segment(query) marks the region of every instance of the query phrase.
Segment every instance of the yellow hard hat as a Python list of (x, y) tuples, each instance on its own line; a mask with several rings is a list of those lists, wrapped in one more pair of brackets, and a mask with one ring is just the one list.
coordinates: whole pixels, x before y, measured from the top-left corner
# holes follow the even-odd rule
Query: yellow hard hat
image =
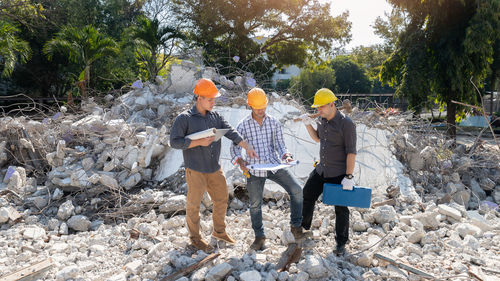
[(328, 104), (337, 100), (337, 98), (334, 93), (330, 90), (326, 88), (321, 88), (323, 89), (320, 89), (315, 93), (313, 105), (310, 107), (315, 108)]
[(255, 87), (257, 88), (252, 88), (248, 93), (248, 97), (247, 102), (250, 107), (254, 109), (262, 109), (266, 108), (268, 104), (268, 99), (263, 89)]
[(219, 97), (221, 95), (220, 94), (216, 86), (210, 79), (203, 78), (199, 80), (198, 80), (196, 84), (193, 93), (196, 95), (211, 98)]

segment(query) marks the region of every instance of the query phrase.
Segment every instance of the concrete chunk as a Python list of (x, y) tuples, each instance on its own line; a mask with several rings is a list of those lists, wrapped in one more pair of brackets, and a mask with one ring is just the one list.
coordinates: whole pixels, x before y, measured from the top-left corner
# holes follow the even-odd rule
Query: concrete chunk
[(438, 209), (439, 213), (450, 217), (458, 221), (459, 221), (463, 218), (462, 217), (461, 213), (457, 210), (453, 208), (443, 204), (439, 204), (441, 205), (438, 205)]

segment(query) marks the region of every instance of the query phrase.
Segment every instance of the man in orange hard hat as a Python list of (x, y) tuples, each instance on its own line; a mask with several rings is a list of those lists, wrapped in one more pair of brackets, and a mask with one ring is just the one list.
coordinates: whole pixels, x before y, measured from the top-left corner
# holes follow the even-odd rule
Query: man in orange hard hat
[[(312, 221), (315, 203), (323, 191), (323, 183), (342, 184), (343, 189), (348, 190), (352, 190), (354, 185), (353, 174), (355, 164), (356, 150), (356, 127), (352, 120), (337, 109), (334, 103), (337, 98), (331, 90), (323, 88), (315, 92), (313, 108), (317, 108), (320, 118), (319, 122), (314, 121), (306, 114), (301, 116), (302, 120), (306, 126), (309, 134), (313, 140), (320, 143), (320, 160), (310, 175), (304, 187), (303, 192), (304, 201), (302, 214), (303, 218), (302, 225), (306, 230), (310, 229)], [(349, 211), (348, 207), (342, 206), (335, 206), (336, 220), (336, 243), (337, 241), (336, 253), (340, 255), (344, 254), (349, 232)], [(312, 126), (315, 122), (317, 129)]]
[(262, 221), (262, 213), (261, 206), (263, 198), (263, 189), (267, 178), (279, 184), (287, 191), (290, 196), (291, 216), (291, 230), (296, 240), (303, 237), (301, 224), (302, 220), (302, 206), (303, 200), (301, 187), (297, 181), (288, 170), (284, 168), (272, 171), (251, 169), (245, 167), (249, 164), (276, 164), (287, 163), (293, 161), (292, 155), (287, 150), (283, 137), (281, 124), (278, 120), (266, 113), (266, 108), (268, 104), (268, 100), (264, 91), (259, 88), (254, 88), (249, 91), (247, 101), (252, 111), (250, 115), (239, 123), (237, 130), (256, 150), (258, 158), (248, 159), (248, 163), (243, 157), (241, 153), (241, 148), (234, 145), (231, 148), (232, 163), (238, 163), (241, 169), (247, 176), (247, 189), (249, 194), (250, 204), (250, 213), (252, 225), (255, 235), (255, 239), (250, 248), (256, 250), (263, 250), (265, 242), (265, 234)]
[(170, 140), (171, 147), (183, 150), (183, 155), (188, 189), (187, 193), (186, 220), (190, 238), (192, 245), (201, 250), (209, 252), (214, 249), (200, 236), (200, 220), (199, 211), (204, 191), (208, 192), (213, 203), (213, 229), (212, 236), (217, 239), (232, 244), (236, 242), (227, 234), (225, 220), (228, 198), (228, 193), (225, 176), (219, 163), (221, 148), (221, 139), (214, 142), (215, 136), (194, 140), (188, 139), (187, 135), (212, 128), (229, 130), (224, 136), (232, 140), (234, 144), (244, 148), (250, 157), (256, 157), (256, 151), (245, 142), (239, 133), (231, 127), (225, 119), (215, 111), (212, 110), (215, 104), (215, 100), (220, 94), (215, 84), (209, 79), (204, 78), (197, 81), (194, 90), (196, 97), (196, 103), (192, 108), (181, 113), (175, 120), (171, 129)]

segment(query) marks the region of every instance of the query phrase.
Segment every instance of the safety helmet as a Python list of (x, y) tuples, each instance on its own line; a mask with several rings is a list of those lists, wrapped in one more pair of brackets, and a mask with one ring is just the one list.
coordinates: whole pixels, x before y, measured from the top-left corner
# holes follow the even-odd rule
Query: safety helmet
[(321, 88), (323, 89), (320, 89), (315, 93), (313, 105), (310, 107), (315, 108), (328, 104), (337, 100), (337, 98), (332, 91), (326, 88)]
[(206, 78), (201, 78), (203, 79), (198, 80), (196, 84), (193, 93), (196, 95), (211, 98), (219, 97), (220, 95), (219, 91), (215, 85), (211, 80)]
[(251, 89), (248, 93), (248, 97), (247, 102), (250, 107), (254, 109), (262, 109), (266, 108), (268, 104), (268, 100), (264, 90), (256, 87)]

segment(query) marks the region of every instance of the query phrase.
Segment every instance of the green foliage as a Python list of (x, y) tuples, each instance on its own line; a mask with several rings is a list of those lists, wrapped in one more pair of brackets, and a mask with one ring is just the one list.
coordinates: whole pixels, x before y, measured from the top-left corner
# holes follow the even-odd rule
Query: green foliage
[(365, 71), (364, 67), (358, 64), (352, 60), (347, 56), (337, 56), (329, 62), (329, 66), (334, 70), (336, 79), (334, 91), (338, 93), (369, 93), (371, 88), (371, 82)]
[(14, 22), (21, 25), (30, 26), (39, 20), (44, 18), (43, 14), (44, 10), (42, 5), (38, 3), (35, 3), (29, 0), (2, 0), (0, 3), (0, 18), (4, 21)]
[[(237, 55), (240, 59), (236, 66), (241, 66), (244, 70), (248, 67), (260, 71), (255, 75), (265, 77), (270, 77), (270, 69), (262, 69), (262, 66), (270, 65), (279, 66), (291, 64), (303, 65), (308, 56), (327, 53), (334, 50), (334, 44), (342, 45), (350, 40), (350, 24), (347, 20), (348, 13), (335, 17), (330, 16), (330, 4), (319, 0), (301, 1), (292, 0), (276, 1), (249, 1), (201, 0), (174, 0), (180, 21), (189, 20), (189, 37), (195, 46), (203, 47), (205, 61), (210, 65), (220, 64), (224, 67), (229, 67), (235, 64), (230, 59)], [(267, 36), (258, 36), (265, 33)]]
[(90, 25), (80, 29), (69, 26), (64, 27), (54, 38), (46, 43), (43, 49), (44, 54), (46, 54), (48, 60), (52, 60), (55, 54), (60, 54), (68, 58), (72, 62), (80, 66), (81, 74), (80, 72), (78, 81), (83, 81), (88, 86), (90, 82), (90, 73), (91, 67), (95, 61), (103, 57), (118, 55), (119, 51), (116, 42), (112, 39), (100, 33), (97, 29)]
[(493, 44), (499, 35), (500, 19), (500, 4), (498, 0), (470, 1), (444, 0), (440, 1), (400, 0), (390, 0), (391, 3), (408, 14), (408, 24), (403, 32), (399, 36), (392, 54), (382, 67), (381, 80), (397, 87), (397, 93), (404, 95), (413, 107), (420, 108), (431, 99), (436, 99), (439, 103), (447, 105), (447, 121), (450, 135), (455, 135), (455, 127), (457, 108), (460, 115), (464, 108), (458, 108), (451, 100), (475, 104), (478, 100), (474, 85), (481, 87), (493, 55)]
[(384, 39), (384, 45), (383, 43), (384, 52), (388, 54), (392, 52), (397, 42), (399, 37), (408, 25), (408, 20), (403, 9), (395, 5), (390, 14), (385, 11), (385, 20), (381, 17), (377, 17), (373, 26), (374, 30), (374, 33)]
[(185, 37), (178, 29), (172, 26), (161, 26), (161, 25), (158, 19), (149, 19), (143, 16), (142, 16), (137, 19), (137, 25), (132, 27), (126, 32), (134, 42), (135, 48), (135, 53), (142, 69), (145, 70), (145, 78), (153, 82), (158, 73), (167, 65), (165, 64), (174, 59), (173, 54), (174, 49), (179, 41), (184, 39)]
[(381, 67), (384, 62), (389, 56), (390, 54), (386, 52), (382, 45), (372, 45), (367, 47), (363, 46), (354, 47), (349, 56), (351, 60), (360, 65), (364, 67), (367, 71), (368, 76), (372, 79), (374, 79), (378, 77)]
[(27, 42), (19, 38), (17, 34), (21, 31), (10, 23), (4, 20), (0, 20), (0, 67), (3, 67), (2, 74), (3, 77), (10, 77), (15, 67), (18, 62), (24, 63), (28, 61), (31, 55), (31, 50)]
[(290, 88), (291, 80), (289, 79), (285, 79), (283, 80), (278, 80), (276, 81), (275, 90), (278, 91), (286, 91)]
[(309, 62), (305, 68), (301, 72), (298, 77), (292, 77), (290, 84), (292, 85), (290, 91), (294, 94), (298, 96), (307, 104), (312, 104), (314, 95), (317, 90), (323, 88), (335, 89), (336, 75), (335, 71), (326, 63), (318, 64), (314, 62)]

